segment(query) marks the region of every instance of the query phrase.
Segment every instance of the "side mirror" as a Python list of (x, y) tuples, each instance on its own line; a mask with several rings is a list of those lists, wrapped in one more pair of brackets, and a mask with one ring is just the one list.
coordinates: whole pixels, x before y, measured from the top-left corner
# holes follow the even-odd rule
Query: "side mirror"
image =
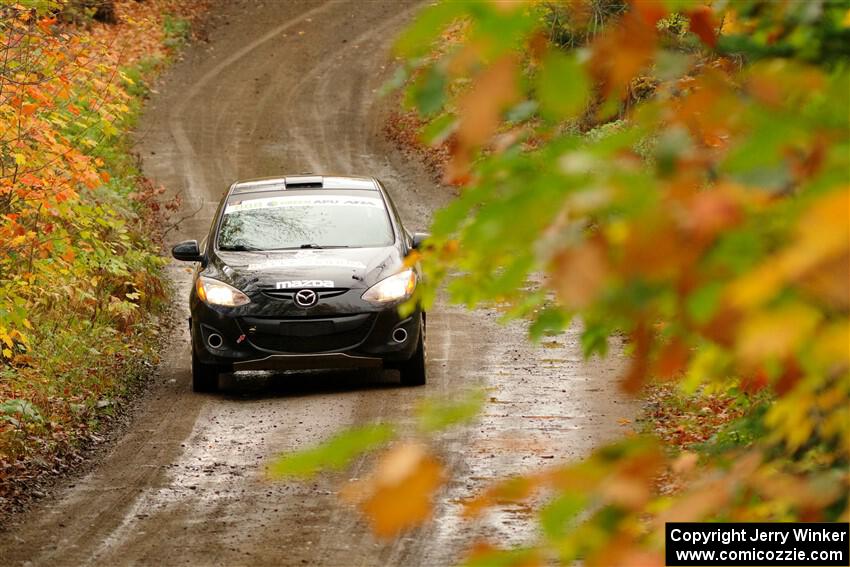
[(182, 261), (198, 262), (202, 261), (203, 257), (201, 254), (197, 240), (189, 240), (176, 244), (172, 249), (172, 254), (175, 259)]
[(412, 249), (419, 249), (422, 244), (426, 239), (430, 237), (429, 233), (416, 232), (412, 234)]

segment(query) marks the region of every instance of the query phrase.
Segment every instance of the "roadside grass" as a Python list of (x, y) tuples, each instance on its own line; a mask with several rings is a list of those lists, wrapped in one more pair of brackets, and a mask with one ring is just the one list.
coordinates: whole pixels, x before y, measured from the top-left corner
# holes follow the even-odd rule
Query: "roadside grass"
[(645, 431), (657, 435), (674, 451), (704, 451), (709, 441), (724, 435), (730, 442), (744, 446), (753, 439), (746, 435), (736, 436), (728, 430), (750, 411), (752, 407), (764, 402), (768, 397), (764, 394), (756, 396), (736, 395), (723, 391), (710, 392), (703, 389), (690, 393), (683, 390), (678, 384), (669, 382), (653, 382), (647, 389), (644, 395), (644, 404), (642, 414), (638, 421), (643, 422)]
[(191, 32), (191, 23), (186, 19), (169, 14), (165, 14), (163, 21), (163, 29), (165, 37), (163, 44), (169, 48), (177, 48), (183, 45), (189, 40)]
[[(123, 25), (113, 27), (95, 24), (74, 24), (62, 31), (100, 48), (93, 53), (107, 57), (73, 76), (60, 98), (50, 100), (49, 91), (33, 94), (36, 111), (7, 108), (0, 121), (29, 119), (33, 125), (25, 166), (33, 167), (28, 184), (50, 188), (48, 173), (64, 180), (46, 139), (56, 139), (72, 148), (60, 157), (83, 164), (86, 183), (58, 198), (55, 193), (42, 192), (44, 203), (34, 206), (26, 199), (5, 201), (11, 212), (0, 209), (0, 231), (17, 234), (16, 247), (0, 250), (0, 432), (0, 521), (40, 491), (44, 480), (80, 462), (82, 449), (100, 441), (105, 429), (121, 412), (128, 397), (143, 384), (158, 361), (161, 318), (169, 301), (160, 241), (162, 216), (177, 205), (162, 202), (162, 189), (153, 186), (140, 171), (130, 135), (155, 76), (173, 59), (175, 49), (189, 41), (192, 19), (203, 11), (204, 3), (184, 7), (179, 15), (164, 15), (163, 8), (182, 8), (171, 0), (154, 0), (143, 5), (129, 1), (117, 4), (127, 15)], [(44, 41), (48, 47), (51, 35), (42, 27)], [(122, 50), (120, 40), (132, 47)]]

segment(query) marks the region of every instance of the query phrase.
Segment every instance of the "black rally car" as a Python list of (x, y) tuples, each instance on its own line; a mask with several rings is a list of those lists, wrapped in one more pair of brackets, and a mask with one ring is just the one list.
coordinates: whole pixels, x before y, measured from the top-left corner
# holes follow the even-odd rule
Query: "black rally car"
[(177, 260), (199, 262), (190, 296), (193, 386), (194, 391), (215, 391), (220, 372), (247, 370), (279, 370), (390, 367), (399, 368), (402, 384), (420, 385), (426, 382), (425, 351), (425, 313), (418, 310), (402, 319), (397, 306), (411, 296), (420, 277), (418, 266), (405, 266), (404, 259), (426, 236), (407, 233), (383, 185), (375, 178), (302, 175), (234, 182), (222, 200), (203, 246), (193, 239), (176, 245), (171, 251)]

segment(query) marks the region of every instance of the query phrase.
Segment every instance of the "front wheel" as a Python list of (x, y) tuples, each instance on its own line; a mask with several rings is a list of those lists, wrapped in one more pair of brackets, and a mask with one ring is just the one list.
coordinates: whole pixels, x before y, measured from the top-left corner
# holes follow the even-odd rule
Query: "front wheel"
[(192, 388), (194, 392), (213, 392), (217, 390), (218, 386), (218, 378), (219, 372), (217, 366), (202, 363), (193, 352), (192, 357)]

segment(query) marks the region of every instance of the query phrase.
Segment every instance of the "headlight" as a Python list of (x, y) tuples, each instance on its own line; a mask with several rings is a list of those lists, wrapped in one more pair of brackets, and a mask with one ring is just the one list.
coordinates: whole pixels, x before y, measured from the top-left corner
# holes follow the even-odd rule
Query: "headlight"
[(196, 282), (196, 290), (199, 298), (207, 305), (234, 307), (250, 303), (250, 299), (242, 292), (220, 281), (211, 278), (200, 276)]
[(361, 297), (365, 300), (377, 303), (387, 303), (404, 300), (408, 299), (412, 294), (417, 284), (417, 275), (412, 269), (408, 269), (389, 277), (377, 283), (367, 290)]

